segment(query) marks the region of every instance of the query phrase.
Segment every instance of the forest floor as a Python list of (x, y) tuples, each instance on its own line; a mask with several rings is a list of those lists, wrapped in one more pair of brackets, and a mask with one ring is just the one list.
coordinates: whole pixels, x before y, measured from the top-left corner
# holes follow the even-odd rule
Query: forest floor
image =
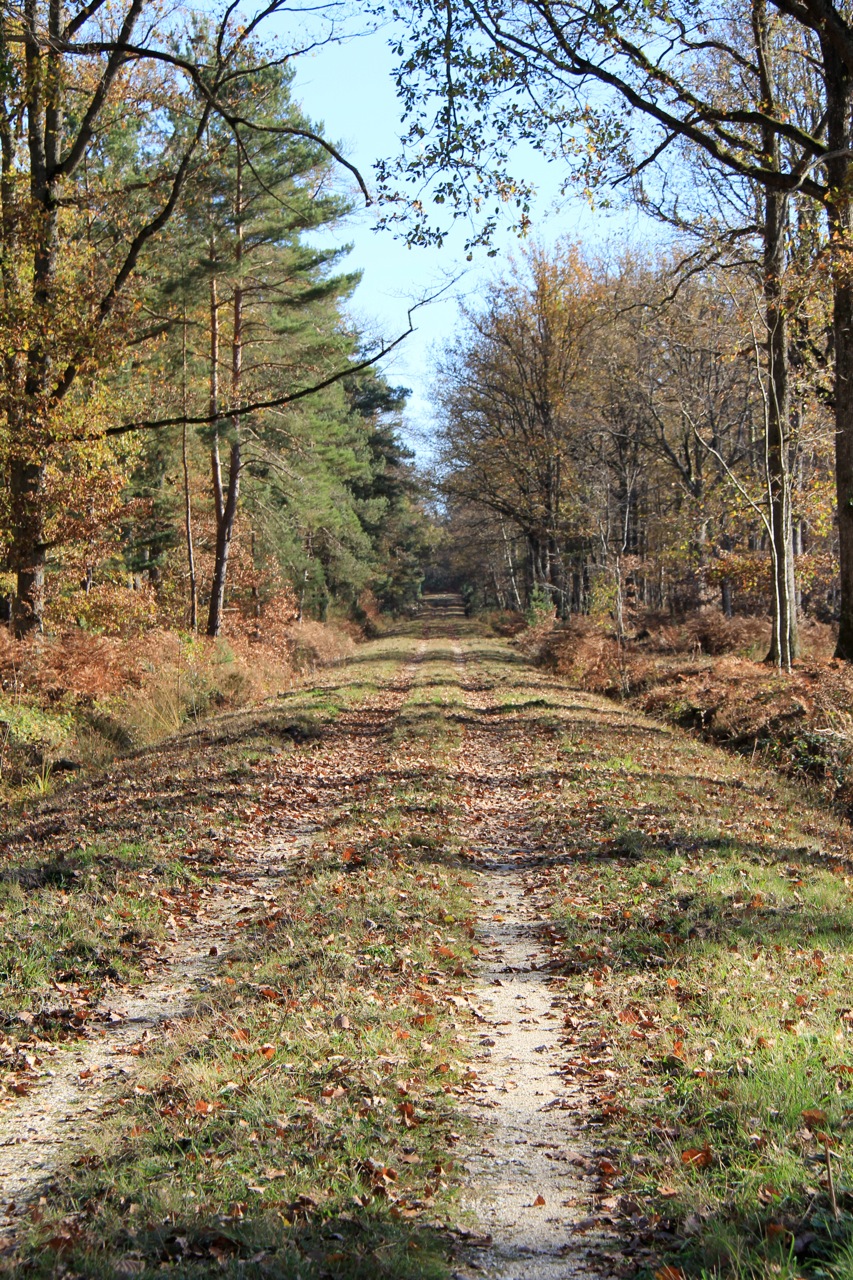
[(224, 716), (45, 799), (5, 830), (0, 851), (0, 1272), (40, 1277), (201, 1276), (544, 1280), (634, 1275), (853, 1276), (853, 1018), (850, 960), (853, 918), (849, 827), (805, 793), (766, 771), (535, 670), (507, 641), (483, 638), (448, 600), (433, 600), (421, 616), (296, 690), (253, 710)]

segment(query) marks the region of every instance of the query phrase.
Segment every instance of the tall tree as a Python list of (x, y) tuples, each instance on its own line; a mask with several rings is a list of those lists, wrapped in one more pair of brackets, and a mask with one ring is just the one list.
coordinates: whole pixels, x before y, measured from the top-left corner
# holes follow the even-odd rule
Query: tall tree
[[(845, 7), (830, 0), (768, 0), (792, 31), (791, 55), (818, 65), (824, 100), (813, 129), (802, 125), (794, 102), (781, 96), (768, 79), (766, 28), (759, 3), (752, 7), (756, 45), (753, 58), (745, 58), (740, 39), (733, 39), (729, 12), (682, 3), (628, 3), (615, 10), (578, 0), (413, 0), (404, 7), (408, 18), (398, 82), (411, 122), (412, 151), (404, 167), (410, 178), (438, 177), (436, 196), (443, 205), (483, 207), (488, 196), (514, 201), (525, 219), (528, 189), (511, 175), (507, 164), (509, 141), (521, 136), (540, 149), (576, 162), (589, 183), (639, 173), (683, 141), (702, 150), (718, 166), (766, 191), (765, 220), (769, 259), (787, 197), (800, 192), (826, 209), (832, 248), (834, 307), (836, 462), (841, 588), (838, 656), (853, 660), (853, 274), (849, 269), (853, 213), (853, 25)], [(733, 80), (744, 73), (753, 90), (740, 101), (722, 100), (706, 71), (710, 52), (731, 67)], [(784, 400), (775, 389), (769, 425), (768, 463), (772, 467), (784, 450)], [(769, 341), (778, 347), (785, 337), (773, 285), (768, 299)], [(785, 480), (777, 475), (773, 498), (781, 538), (787, 534)], [(786, 552), (778, 558), (777, 592), (787, 592)], [(414, 236), (441, 239), (443, 232), (419, 220)], [(605, 103), (593, 84), (610, 91)], [(780, 350), (770, 354), (778, 370)]]
[[(12, 617), (18, 635), (41, 629), (44, 610), (46, 557), (50, 547), (48, 473), (63, 442), (79, 435), (78, 419), (102, 370), (116, 367), (130, 345), (149, 336), (132, 303), (140, 266), (178, 208), (210, 122), (220, 118), (232, 128), (250, 128), (230, 102), (236, 84), (252, 82), (260, 65), (284, 64), (290, 51), (253, 53), (261, 27), (286, 6), (278, 0), (240, 18), (230, 5), (201, 56), (185, 52), (179, 17), (151, 0), (68, 2), (64, 0), (25, 0), (22, 10), (5, 5), (0, 16), (0, 283), (2, 287), (3, 413), (9, 445), (5, 461), (9, 492), (8, 559), (17, 581)], [(97, 163), (105, 142), (126, 133), (129, 120), (135, 133), (132, 161), (124, 165)], [(277, 122), (269, 127), (280, 133), (310, 138), (341, 160), (335, 148), (303, 127)], [(176, 94), (182, 95), (186, 113), (178, 123), (170, 108)]]

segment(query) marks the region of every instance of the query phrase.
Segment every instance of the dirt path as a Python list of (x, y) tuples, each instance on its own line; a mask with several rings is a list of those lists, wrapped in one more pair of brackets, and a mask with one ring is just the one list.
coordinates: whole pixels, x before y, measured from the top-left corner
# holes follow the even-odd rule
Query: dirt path
[[(330, 788), (308, 824), (302, 815), (290, 813), (278, 826), (272, 839), (244, 841), (239, 858), (219, 880), (212, 882), (189, 924), (170, 924), (166, 946), (160, 950), (158, 979), (126, 989), (95, 1009), (91, 1028), (68, 1049), (51, 1051), (48, 1065), (27, 1098), (0, 1111), (0, 1234), (11, 1240), (22, 1217), (50, 1187), (52, 1176), (89, 1142), (98, 1129), (100, 1118), (111, 1110), (116, 1098), (131, 1089), (144, 1050), (181, 1023), (185, 1029), (195, 1015), (200, 996), (220, 979), (221, 958), (235, 941), (238, 930), (275, 903), (278, 885), (292, 861), (304, 853), (337, 806), (336, 792)], [(346, 765), (354, 777), (371, 763), (377, 768), (382, 732), (394, 719), (410, 688), (424, 647), (419, 645), (378, 697), (368, 698), (340, 718), (339, 734), (351, 740), (349, 754), (336, 753), (337, 787), (347, 787)], [(324, 776), (322, 763), (316, 773)]]
[(471, 712), (460, 755), (461, 801), (477, 836), (464, 850), (476, 865), (482, 969), (472, 996), (481, 1020), (478, 1061), (480, 1077), (471, 1109), (483, 1141), (469, 1152), (463, 1202), (474, 1214), (485, 1239), (470, 1248), (468, 1274), (485, 1274), (500, 1280), (566, 1280), (574, 1276), (603, 1274), (597, 1255), (604, 1238), (589, 1234), (589, 1136), (583, 1131), (586, 1107), (582, 1089), (566, 1085), (561, 1074), (561, 1037), (565, 1000), (550, 971), (551, 943), (548, 918), (533, 869), (544, 853), (541, 834), (532, 828), (526, 782), (512, 753), (513, 729), (500, 721), (502, 689), (483, 679), (462, 649), (456, 649), (466, 706)]
[[(799, 1052), (802, 1092), (777, 1143), (797, 1141), (815, 1165), (801, 1116), (830, 1114), (839, 1087), (808, 1052), (807, 1018), (833, 1048), (819, 1060), (853, 1078), (853, 1063), (834, 1066), (848, 1016), (825, 1005), (846, 982), (847, 880), (828, 861), (845, 834), (805, 806), (794, 827), (790, 797), (767, 775), (595, 698), (576, 694), (527, 665), (505, 642), (479, 637), (458, 613), (433, 611), (404, 633), (362, 648), (351, 666), (326, 673), (299, 713), (315, 727), (286, 750), (276, 747), (293, 711), (248, 715), (242, 764), (220, 766), (227, 737), (213, 721), (191, 743), (121, 767), (101, 804), (79, 789), (34, 820), (22, 838), (50, 851), (54, 830), (103, 833), (109, 805), (138, 825), (152, 810), (198, 828), (237, 808), (243, 821), (215, 835), (222, 854), (187, 915), (170, 921), (157, 965), (144, 983), (110, 990), (76, 1040), (43, 1045), (42, 1077), (0, 1112), (0, 1271), (78, 1246), (75, 1275), (108, 1254), (97, 1274), (155, 1276), (165, 1263), (199, 1276), (417, 1280), (455, 1275), (462, 1280), (601, 1280), (626, 1271), (627, 1252), (654, 1270), (684, 1243), (668, 1228), (676, 1204), (695, 1241), (708, 1217), (721, 1133), (702, 1128), (749, 1080), (749, 1059), (788, 1035), (766, 1103), (745, 1094), (738, 1126), (752, 1146), (728, 1158), (720, 1180), (718, 1221), (728, 1223), (730, 1171), (774, 1151), (763, 1130), (783, 1115), (773, 1091), (788, 1087), (788, 1061)], [(744, 1017), (728, 1049), (710, 992), (723, 986)], [(806, 935), (816, 990), (796, 996), (797, 1022), (783, 1000), (802, 975)], [(44, 1203), (57, 1221), (46, 1245), (30, 1233)], [(42, 1266), (39, 1277), (63, 1274), (63, 1253)], [(640, 1139), (610, 1124), (636, 1114)], [(774, 1218), (756, 1249), (788, 1230)], [(704, 1091), (693, 1115), (679, 1100)], [(814, 848), (826, 862), (800, 872)], [(760, 1005), (753, 990), (758, 971), (767, 988)], [(772, 1024), (759, 1020), (778, 993)], [(761, 1186), (775, 1186), (769, 1163)]]
[(566, 1280), (571, 1276), (596, 1273), (590, 1238), (580, 1241), (574, 1233), (581, 1224), (590, 1225), (584, 1205), (588, 1202), (589, 1180), (579, 1171), (588, 1165), (588, 1137), (583, 1131), (584, 1097), (573, 1106), (560, 1073), (561, 998), (552, 991), (546, 969), (547, 952), (540, 944), (543, 921), (513, 861), (496, 862), (480, 881), (487, 905), (498, 909), (480, 926), (485, 962), (479, 985), (472, 994), (482, 1016), (480, 1078), (471, 1112), (482, 1132), (482, 1143), (469, 1154), (463, 1199), (491, 1240), (470, 1250), (478, 1272), (514, 1280)]

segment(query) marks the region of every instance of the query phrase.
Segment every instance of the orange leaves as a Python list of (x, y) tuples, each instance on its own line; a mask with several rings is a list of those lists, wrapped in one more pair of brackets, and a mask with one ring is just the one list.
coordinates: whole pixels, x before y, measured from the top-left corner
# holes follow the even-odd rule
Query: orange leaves
[(791, 1234), (789, 1230), (781, 1224), (773, 1222), (766, 1223), (765, 1232), (768, 1240), (773, 1241), (785, 1242), (790, 1238)]
[(815, 1108), (805, 1110), (801, 1113), (803, 1121), (812, 1130), (827, 1123), (827, 1113), (823, 1110)]
[(713, 1156), (710, 1148), (707, 1144), (701, 1148), (689, 1148), (684, 1150), (681, 1154), (681, 1158), (682, 1164), (696, 1168), (708, 1168), (713, 1162)]

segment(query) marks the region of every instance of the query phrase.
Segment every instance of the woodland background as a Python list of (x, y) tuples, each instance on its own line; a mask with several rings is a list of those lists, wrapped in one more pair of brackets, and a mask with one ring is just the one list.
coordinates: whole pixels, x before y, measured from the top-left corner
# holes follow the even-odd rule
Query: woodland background
[[(0, 21), (2, 463), (7, 481), (0, 511), (4, 773), (14, 784), (170, 731), (207, 710), (286, 686), (298, 666), (339, 653), (387, 614), (415, 609), (423, 588), (458, 590), (499, 629), (530, 628), (529, 643), (591, 688), (664, 702), (673, 716), (765, 750), (784, 736), (780, 719), (718, 716), (736, 679), (767, 690), (762, 658), (790, 677), (771, 694), (803, 740), (797, 756), (824, 773), (846, 754), (847, 668), (827, 665), (847, 653), (851, 416), (846, 398), (850, 284), (847, 182), (836, 143), (853, 118), (849, 71), (835, 62), (853, 41), (842, 11), (831, 41), (810, 9), (754, 0), (710, 13), (628, 6), (613, 23), (583, 6), (408, 4), (398, 9), (398, 90), (410, 130), (402, 156), (378, 164), (375, 194), (292, 97), (293, 70), (305, 47), (265, 28), (278, 3), (249, 18), (199, 7), (177, 17), (139, 0), (120, 9), (27, 2)], [(440, 249), (450, 221), (475, 214), (471, 243), (489, 241), (500, 209), (513, 211), (525, 240), (466, 311), (438, 362), (435, 389), (440, 425), (432, 467), (419, 473), (402, 437), (406, 393), (376, 370), (384, 348), (358, 330), (346, 308), (357, 279), (317, 237), (372, 193), (381, 198), (386, 228)], [(667, 232), (654, 246), (542, 244), (529, 222), (529, 188), (512, 172), (514, 140), (538, 146), (594, 199), (635, 203)], [(824, 694), (803, 701), (803, 658)], [(734, 674), (706, 661), (724, 653), (747, 664)], [(671, 692), (697, 675), (689, 698)]]

